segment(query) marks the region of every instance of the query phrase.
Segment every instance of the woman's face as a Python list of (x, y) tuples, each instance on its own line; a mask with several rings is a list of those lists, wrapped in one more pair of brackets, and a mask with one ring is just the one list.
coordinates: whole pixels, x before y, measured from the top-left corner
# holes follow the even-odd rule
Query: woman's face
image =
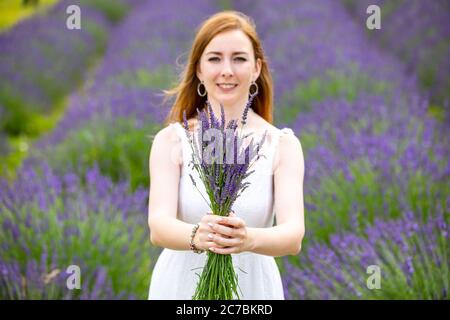
[[(210, 101), (214, 100), (225, 105), (233, 105), (237, 103), (246, 103), (248, 96), (251, 83), (257, 79), (260, 73), (261, 65), (260, 58), (255, 62), (253, 47), (249, 38), (240, 30), (232, 30), (216, 35), (206, 47), (200, 59), (199, 69), (197, 73), (198, 78), (203, 81)], [(202, 85), (200, 90), (203, 94), (204, 89)], [(232, 84), (226, 87), (221, 84)], [(255, 90), (253, 85), (252, 92)]]

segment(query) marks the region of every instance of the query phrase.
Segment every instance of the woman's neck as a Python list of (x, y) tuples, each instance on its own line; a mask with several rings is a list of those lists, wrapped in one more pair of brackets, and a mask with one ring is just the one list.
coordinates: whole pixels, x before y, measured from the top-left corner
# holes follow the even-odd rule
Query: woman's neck
[[(231, 120), (237, 120), (238, 128), (241, 129), (243, 124), (241, 122), (246, 105), (246, 104), (239, 104), (235, 106), (231, 107), (224, 106), (224, 111), (225, 121), (226, 125)], [(254, 118), (254, 113), (253, 108), (249, 107), (246, 120), (246, 124), (243, 127), (247, 129), (252, 127), (254, 121), (253, 116)], [(210, 103), (214, 114), (217, 119), (221, 120), (221, 109), (220, 104), (215, 104), (214, 102)], [(209, 113), (206, 102), (204, 110), (206, 113), (209, 118)]]

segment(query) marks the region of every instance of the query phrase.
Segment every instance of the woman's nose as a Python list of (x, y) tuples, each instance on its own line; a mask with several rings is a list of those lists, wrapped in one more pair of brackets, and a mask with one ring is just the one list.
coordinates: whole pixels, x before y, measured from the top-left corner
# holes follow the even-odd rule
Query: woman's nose
[(229, 61), (225, 59), (224, 62), (222, 72), (222, 76), (226, 77), (232, 75), (233, 73), (232, 67), (230, 62)]

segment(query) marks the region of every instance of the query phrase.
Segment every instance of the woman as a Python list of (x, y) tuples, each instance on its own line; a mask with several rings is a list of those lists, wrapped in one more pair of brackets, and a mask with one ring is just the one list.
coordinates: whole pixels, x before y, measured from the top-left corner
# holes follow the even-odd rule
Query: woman
[[(166, 92), (168, 97), (176, 94), (176, 99), (165, 126), (154, 138), (149, 161), (151, 181), (148, 218), (152, 244), (165, 248), (161, 254), (153, 270), (148, 299), (191, 299), (207, 257), (204, 251), (210, 250), (219, 254), (231, 254), (237, 275), (242, 299), (285, 299), (281, 278), (274, 257), (299, 254), (305, 230), (303, 196), (304, 161), (300, 142), (290, 129), (278, 129), (272, 125), (272, 80), (264, 54), (253, 23), (246, 15), (234, 11), (225, 11), (213, 15), (201, 25), (195, 38), (181, 82), (175, 89)], [(232, 213), (220, 221), (221, 217), (213, 215), (202, 197), (192, 185), (189, 173), (196, 177), (198, 185), (202, 185), (197, 174), (188, 164), (191, 158), (191, 150), (182, 125), (182, 114), (186, 111), (189, 127), (194, 131), (198, 125), (196, 108), (203, 109), (208, 99), (215, 114), (220, 116), (220, 103), (224, 108), (226, 121), (241, 118), (250, 93), (256, 96), (250, 109), (244, 131), (260, 134), (267, 130), (269, 140), (264, 144), (265, 158), (260, 158), (254, 168), (255, 172), (248, 177), (250, 185), (235, 202)]]

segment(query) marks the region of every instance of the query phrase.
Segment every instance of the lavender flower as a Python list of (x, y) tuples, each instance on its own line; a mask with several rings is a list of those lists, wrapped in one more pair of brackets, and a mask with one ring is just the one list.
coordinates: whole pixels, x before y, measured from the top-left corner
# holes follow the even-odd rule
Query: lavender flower
[[(209, 198), (209, 202), (202, 196), (215, 215), (225, 216), (230, 212), (235, 201), (245, 189), (249, 186), (249, 182), (244, 182), (246, 178), (254, 172), (248, 170), (256, 161), (254, 155), (258, 155), (261, 145), (265, 139), (265, 134), (258, 144), (253, 144), (253, 138), (243, 151), (240, 147), (243, 143), (244, 138), (239, 133), (237, 129), (236, 120), (232, 120), (225, 125), (224, 109), (221, 104), (221, 120), (216, 118), (210, 103), (206, 101), (208, 116), (205, 110), (201, 111), (197, 110), (200, 125), (197, 133), (197, 137), (191, 138), (186, 117), (186, 112), (183, 113), (184, 127), (192, 148), (191, 164), (201, 178)], [(233, 295), (239, 300), (237, 275), (235, 274), (230, 255), (224, 255), (208, 252), (208, 259), (199, 280), (193, 299), (233, 299)], [(244, 111), (242, 124), (245, 125), (245, 118), (254, 96), (252, 96), (247, 103)], [(210, 133), (215, 133), (212, 141), (206, 141)], [(199, 192), (194, 178), (189, 174), (193, 184)], [(223, 283), (223, 285), (213, 285), (213, 283)], [(228, 156), (232, 152), (232, 157)], [(234, 161), (229, 163), (230, 159)]]
[[(246, 185), (243, 181), (254, 171), (248, 172), (260, 155), (261, 145), (265, 142), (266, 135), (263, 136), (259, 143), (254, 143), (252, 139), (248, 145), (243, 151), (240, 147), (243, 143), (243, 137), (239, 136), (237, 128), (236, 121), (229, 121), (225, 127), (225, 122), (223, 106), (221, 105), (222, 120), (217, 119), (211, 107), (207, 101), (209, 119), (205, 111), (198, 111), (200, 125), (196, 137), (191, 137), (186, 118), (185, 111), (183, 115), (185, 131), (191, 144), (192, 153), (190, 163), (198, 173), (204, 184), (208, 192), (209, 200), (208, 204), (216, 215), (226, 215), (239, 195), (238, 191), (242, 191)], [(209, 143), (204, 138), (207, 132), (218, 133), (214, 135), (214, 140)], [(251, 100), (247, 103), (246, 110), (250, 107)], [(229, 142), (230, 139), (234, 142), (232, 146)], [(192, 176), (191, 176), (194, 186), (196, 185)], [(228, 163), (231, 158), (234, 162)], [(232, 153), (233, 157), (228, 156)]]
[[(448, 265), (450, 264), (448, 253), (448, 226), (440, 221), (446, 221), (443, 212), (437, 212), (435, 217), (429, 217), (422, 225), (417, 213), (407, 215), (397, 220), (388, 221), (380, 219), (360, 232), (348, 232), (332, 235), (329, 244), (324, 244), (318, 241), (314, 241), (303, 255), (299, 257), (298, 267), (285, 259), (286, 271), (282, 280), (286, 285), (287, 299), (365, 299), (389, 297), (393, 299), (448, 299), (448, 292), (449, 280), (447, 276)], [(367, 266), (375, 265), (379, 267), (381, 272), (381, 290), (372, 290), (367, 287)], [(402, 249), (402, 242), (408, 243), (407, 249)]]

